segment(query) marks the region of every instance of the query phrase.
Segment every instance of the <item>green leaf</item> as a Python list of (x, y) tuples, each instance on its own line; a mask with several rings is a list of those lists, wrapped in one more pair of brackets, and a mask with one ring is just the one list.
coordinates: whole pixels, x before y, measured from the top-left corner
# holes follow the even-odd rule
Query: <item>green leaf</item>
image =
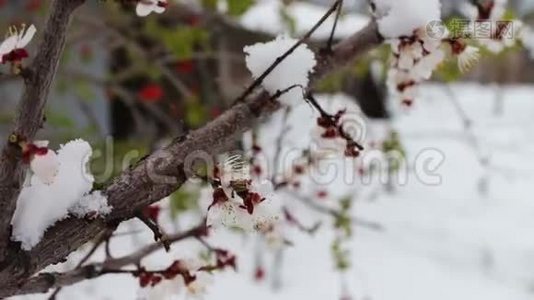
[(191, 127), (195, 128), (200, 126), (205, 123), (207, 119), (207, 115), (206, 108), (201, 104), (197, 102), (190, 102), (187, 104), (186, 111), (186, 123)]
[(202, 0), (202, 4), (203, 8), (211, 10), (215, 10), (217, 8), (217, 4), (218, 0)]
[(47, 124), (48, 124), (53, 127), (64, 128), (69, 128), (73, 127), (75, 123), (74, 122), (69, 116), (67, 113), (57, 112), (55, 112), (51, 110), (50, 110), (46, 112), (46, 116)]
[(96, 96), (91, 85), (87, 82), (86, 81), (78, 80), (77, 82), (76, 80), (74, 87), (76, 95), (85, 101), (90, 101), (97, 97)]
[(246, 12), (254, 3), (256, 1), (252, 0), (227, 0), (228, 8), (228, 13), (231, 15), (235, 16), (239, 16)]

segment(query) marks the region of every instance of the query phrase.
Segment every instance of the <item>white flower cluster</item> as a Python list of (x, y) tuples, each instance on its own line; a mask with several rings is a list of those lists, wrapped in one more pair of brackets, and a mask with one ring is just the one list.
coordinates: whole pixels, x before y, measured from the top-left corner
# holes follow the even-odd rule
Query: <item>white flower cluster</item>
[(136, 14), (141, 17), (145, 17), (152, 13), (152, 12), (160, 14), (164, 12), (165, 11), (168, 4), (167, 0), (139, 0), (136, 7)]
[(32, 173), (28, 176), (19, 196), (15, 213), (11, 222), (13, 229), (12, 240), (21, 242), (23, 250), (29, 250), (39, 242), (47, 228), (51, 226), (57, 221), (67, 217), (69, 213), (82, 217), (104, 215), (111, 211), (106, 199), (100, 192), (91, 192), (93, 186), (94, 178), (88, 171), (86, 166), (92, 153), (91, 145), (82, 140), (74, 140), (62, 146), (57, 154), (52, 150), (47, 148), (48, 141), (36, 142), (25, 145), (24, 154), (25, 161), (29, 163)]
[(391, 89), (398, 92), (404, 105), (410, 106), (417, 95), (417, 90), (418, 86), (422, 81), (430, 79), (434, 70), (442, 62), (445, 57), (445, 53), (441, 48), (442, 38), (434, 38), (427, 32), (426, 28), (419, 28), (414, 31), (412, 35), (389, 40), (393, 53), (393, 58), (388, 76), (388, 83)]
[(398, 92), (404, 105), (411, 105), (417, 94), (417, 85), (421, 82), (430, 78), (434, 70), (444, 59), (445, 54), (441, 48), (442, 39), (446, 37), (447, 32), (434, 32), (435, 28), (432, 24), (441, 20), (441, 4), (439, 0), (429, 0), (425, 1), (413, 0), (374, 0), (370, 2), (376, 18), (380, 34), (388, 41), (391, 46), (394, 56), (388, 76), (389, 83), (391, 90)]
[(269, 234), (276, 231), (278, 223), (282, 215), (281, 201), (275, 193), (272, 183), (268, 180), (258, 181), (251, 180), (248, 163), (247, 165), (240, 156), (231, 156), (222, 163), (217, 169), (215, 176), (216, 187), (214, 187), (212, 203), (208, 209), (207, 220), (207, 225), (212, 228), (219, 228), (221, 227), (241, 229), (247, 232), (258, 232), (264, 234)]
[(479, 58), (479, 49), (469, 45), (462, 39), (455, 37), (449, 37), (449, 32), (441, 20), (440, 12), (441, 4), (439, 0), (420, 1), (412, 0), (395, 1), (391, 0), (374, 0), (373, 5), (380, 33), (386, 38), (391, 46), (394, 55), (388, 77), (389, 90), (395, 91), (401, 99), (403, 105), (411, 106), (418, 93), (418, 85), (422, 82), (431, 78), (434, 71), (445, 58), (445, 53), (441, 46), (445, 43), (450, 45), (452, 54), (458, 58), (458, 66), (461, 72), (466, 72)]
[[(316, 64), (315, 55), (306, 45), (302, 44), (291, 54), (280, 63), (262, 82), (262, 87), (272, 95), (284, 90), (294, 85), (299, 85), (306, 89), (309, 82), (309, 76)], [(258, 78), (280, 57), (299, 41), (281, 34), (275, 40), (265, 43), (259, 43), (249, 46), (243, 47), (246, 54), (246, 64), (254, 79)], [(303, 100), (301, 88), (295, 88), (280, 97), (281, 102), (288, 105), (299, 103), (299, 100)]]

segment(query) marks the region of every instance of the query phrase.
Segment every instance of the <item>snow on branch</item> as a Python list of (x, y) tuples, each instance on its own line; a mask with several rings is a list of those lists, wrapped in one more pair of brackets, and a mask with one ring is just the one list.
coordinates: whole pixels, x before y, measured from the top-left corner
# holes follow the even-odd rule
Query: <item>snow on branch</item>
[(385, 38), (398, 38), (402, 36), (411, 36), (416, 29), (425, 27), (433, 21), (441, 21), (441, 4), (440, 0), (373, 0), (375, 11), (380, 32)]
[[(46, 174), (53, 174), (52, 178), (48, 175), (45, 181), (37, 174), (30, 175), (19, 196), (15, 213), (12, 220), (13, 232), (12, 240), (21, 242), (22, 249), (29, 250), (39, 242), (45, 230), (56, 222), (68, 216), (69, 211), (79, 217), (84, 217), (90, 214), (95, 217), (105, 215), (111, 211), (106, 199), (100, 192), (89, 193), (93, 186), (94, 178), (88, 171), (86, 166), (92, 153), (91, 145), (82, 140), (74, 140), (62, 146), (57, 155), (57, 162), (55, 155), (47, 155), (43, 158), (33, 158), (39, 162), (32, 164), (32, 170), (36, 169), (35, 165), (42, 165), (37, 169)], [(55, 151), (47, 149), (47, 154), (51, 154)], [(54, 169), (56, 166), (57, 170), (48, 171), (45, 169)]]
[[(263, 80), (262, 87), (272, 94), (287, 88), (292, 85), (299, 85), (303, 87), (307, 87), (309, 80), (309, 76), (316, 64), (314, 53), (305, 45), (301, 45), (295, 49), (292, 55), (287, 58)], [(274, 40), (266, 43), (260, 43), (245, 47), (243, 51), (247, 54), (246, 61), (247, 66), (255, 79), (259, 78), (262, 74), (278, 57), (282, 56), (285, 51), (299, 41), (283, 35), (278, 37)], [(302, 91), (297, 88), (286, 93), (279, 98), (284, 104), (299, 103), (298, 99), (303, 100)]]

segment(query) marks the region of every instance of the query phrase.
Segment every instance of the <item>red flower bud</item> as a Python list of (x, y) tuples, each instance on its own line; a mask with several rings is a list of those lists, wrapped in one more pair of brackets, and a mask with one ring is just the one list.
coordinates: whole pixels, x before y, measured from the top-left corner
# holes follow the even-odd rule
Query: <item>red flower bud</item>
[(163, 98), (164, 94), (163, 90), (159, 85), (155, 84), (149, 84), (147, 85), (146, 85), (139, 91), (138, 96), (142, 101), (154, 103), (154, 102), (158, 102)]
[(264, 280), (265, 276), (265, 270), (260, 266), (258, 266), (255, 271), (254, 277), (256, 281), (260, 281)]

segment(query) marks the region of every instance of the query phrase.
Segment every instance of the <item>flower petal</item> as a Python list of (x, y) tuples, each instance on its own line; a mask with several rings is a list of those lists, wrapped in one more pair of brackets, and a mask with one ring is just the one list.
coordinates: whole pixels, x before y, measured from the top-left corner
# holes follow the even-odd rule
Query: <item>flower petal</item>
[[(0, 44), (0, 56), (7, 54), (14, 50), (17, 44), (18, 40), (18, 36), (14, 35), (9, 37)], [(1, 61), (1, 57), (0, 58)]]
[(23, 36), (21, 36), (16, 45), (16, 48), (21, 49), (27, 46), (34, 36), (37, 30), (35, 26), (32, 24), (23, 34)]
[(139, 2), (136, 7), (136, 14), (141, 17), (143, 17), (147, 16), (154, 10), (153, 8), (154, 4), (146, 4), (142, 2)]

